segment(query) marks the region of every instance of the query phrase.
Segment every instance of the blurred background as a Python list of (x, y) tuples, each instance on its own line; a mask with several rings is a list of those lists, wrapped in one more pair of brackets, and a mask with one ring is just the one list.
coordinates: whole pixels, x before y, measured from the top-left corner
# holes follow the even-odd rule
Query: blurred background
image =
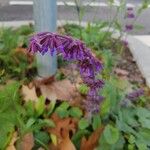
[[(57, 18), (58, 24), (61, 25), (61, 23), (65, 23), (69, 22), (78, 23), (79, 19), (79, 17), (82, 22), (82, 23), (87, 22), (99, 22), (102, 20), (111, 21), (113, 20), (115, 15), (116, 15), (117, 9), (121, 4), (121, 0), (113, 0), (115, 1), (109, 0), (61, 0), (57, 0), (58, 11)], [(33, 19), (33, 1), (31, 0), (0, 0), (0, 20), (1, 22), (8, 21), (32, 21)], [(149, 35), (150, 33), (150, 20), (149, 22), (150, 14), (150, 8), (148, 5), (148, 9), (147, 9), (140, 14), (141, 15), (137, 17), (136, 22), (138, 29), (133, 31), (132, 34), (138, 34), (142, 35), (144, 34)], [(140, 7), (145, 0), (126, 0), (125, 2), (127, 7), (133, 7), (135, 12), (139, 7)], [(124, 17), (124, 12), (122, 11), (118, 13), (117, 12), (117, 16), (118, 20), (122, 22), (122, 24), (125, 24), (126, 20)], [(114, 2), (110, 6), (109, 2)], [(78, 13), (80, 11), (80, 18)], [(81, 12), (79, 9), (81, 8)]]

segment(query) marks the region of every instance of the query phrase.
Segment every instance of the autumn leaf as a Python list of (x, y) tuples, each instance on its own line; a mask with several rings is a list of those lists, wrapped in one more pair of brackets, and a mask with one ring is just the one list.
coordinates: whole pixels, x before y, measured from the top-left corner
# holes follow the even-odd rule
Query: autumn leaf
[(116, 68), (115, 71), (116, 74), (126, 76), (130, 73), (126, 70), (118, 68)]
[(55, 124), (55, 128), (49, 128), (48, 131), (50, 134), (56, 135), (57, 139), (57, 143), (54, 147), (54, 145), (51, 145), (51, 149), (64, 150), (65, 147), (65, 150), (76, 150), (75, 146), (74, 145), (70, 139), (69, 134), (70, 136), (70, 133), (74, 134), (77, 128), (77, 120), (69, 117), (67, 118), (65, 118), (61, 119), (57, 114), (53, 114), (51, 118), (54, 122)]
[(19, 149), (22, 150), (32, 150), (32, 149), (34, 146), (34, 138), (32, 133), (27, 133), (22, 139), (20, 144), (19, 145)]
[[(58, 115), (54, 113), (51, 118), (54, 122), (55, 124), (55, 128), (49, 128), (48, 131), (50, 133), (55, 134), (58, 138), (63, 139), (69, 132), (75, 133), (75, 132), (77, 128), (77, 119), (71, 118), (70, 117), (61, 119)], [(61, 132), (65, 130), (67, 133), (66, 135), (64, 135), (64, 131), (63, 133)]]
[(16, 140), (17, 142), (17, 132), (14, 132), (11, 140), (10, 143), (6, 149), (7, 150), (16, 150), (15, 145)]
[(22, 55), (27, 56), (28, 62), (31, 63), (33, 62), (34, 58), (34, 56), (29, 53), (28, 52), (26, 48), (23, 48), (20, 47), (16, 48), (14, 53), (16, 54), (14, 55), (20, 55), (18, 54)]
[(26, 102), (30, 100), (35, 101), (39, 100), (38, 99), (36, 92), (36, 88), (33, 86), (34, 87), (29, 87), (25, 85), (23, 85), (21, 89), (21, 92), (23, 96), (23, 98)]
[(82, 138), (81, 143), (80, 150), (95, 150), (93, 149), (97, 146), (98, 142), (99, 139), (102, 134), (102, 133), (104, 129), (104, 127), (101, 127), (99, 128), (93, 132), (89, 138), (87, 139), (84, 137)]
[(73, 100), (76, 95), (76, 90), (74, 85), (72, 84), (71, 83), (69, 80), (66, 79), (64, 80), (51, 82), (47, 84), (47, 83), (40, 82), (39, 84), (38, 80), (36, 84), (36, 82), (34, 82), (36, 86), (36, 88), (39, 88), (41, 92), (41, 93), (44, 97), (49, 99), (50, 100), (58, 99), (61, 100)]
[[(65, 150), (76, 150), (75, 146), (74, 145), (69, 137), (69, 133), (68, 133), (64, 130), (65, 131), (61, 131), (65, 133), (63, 133), (64, 135), (64, 137), (60, 143), (59, 142), (58, 149), (60, 150), (64, 150), (65, 147)], [(66, 136), (66, 134), (67, 134), (67, 135)]]

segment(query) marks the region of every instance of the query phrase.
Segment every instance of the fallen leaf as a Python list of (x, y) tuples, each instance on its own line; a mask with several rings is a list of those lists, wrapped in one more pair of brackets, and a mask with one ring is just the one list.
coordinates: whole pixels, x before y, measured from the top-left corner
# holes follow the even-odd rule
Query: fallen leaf
[(64, 138), (60, 143), (58, 146), (58, 150), (65, 150), (63, 149), (68, 150), (76, 150), (76, 149), (74, 145), (70, 139), (69, 136), (69, 134), (65, 137)]
[(34, 84), (37, 88), (37, 86), (45, 84), (44, 85), (50, 84), (55, 81), (55, 76), (49, 76), (51, 77), (46, 77), (44, 78), (38, 77), (34, 80), (32, 84)]
[(6, 149), (7, 150), (16, 150), (15, 145), (16, 140), (17, 142), (17, 132), (14, 132), (11, 140), (10, 143)]
[[(51, 118), (54, 122), (55, 124), (55, 128), (49, 128), (48, 131), (49, 133), (53, 133), (54, 134), (60, 139), (62, 139), (67, 136), (69, 132), (75, 133), (75, 132), (77, 128), (77, 119), (71, 118), (70, 117), (61, 119), (58, 115), (54, 113), (51, 117)], [(64, 132), (65, 131), (67, 132)]]
[(91, 136), (87, 139), (84, 137), (82, 138), (81, 143), (80, 150), (94, 150), (96, 147), (98, 143), (98, 141), (100, 137), (101, 136), (104, 129), (104, 127), (101, 127), (99, 128), (93, 132)]
[[(15, 54), (13, 55), (23, 55), (27, 56), (28, 62), (31, 63), (33, 62), (34, 58), (33, 54), (32, 56), (30, 52), (29, 54), (26, 48), (19, 47), (15, 49)], [(19, 63), (19, 62), (18, 61), (18, 63)]]
[(33, 86), (34, 87), (29, 87), (25, 85), (23, 85), (21, 89), (21, 92), (23, 96), (23, 99), (26, 101), (32, 100), (33, 101), (37, 101), (38, 99), (36, 92), (36, 88)]
[(68, 80), (66, 79), (64, 80), (52, 82), (53, 83), (45, 85), (43, 84), (42, 84), (37, 87), (40, 87), (41, 93), (44, 97), (50, 99), (48, 100), (53, 100), (55, 97), (55, 99), (64, 100), (73, 100), (75, 96), (76, 92), (76, 90), (73, 84), (70, 84), (72, 83)]
[(114, 70), (117, 75), (120, 76), (128, 76), (129, 72), (127, 70), (119, 69), (121, 68), (117, 68)]
[(32, 149), (34, 146), (34, 138), (32, 133), (27, 133), (23, 138), (19, 145), (19, 149), (22, 150), (32, 150)]
[(63, 150), (64, 150), (65, 147), (65, 150), (76, 150), (75, 146), (74, 145), (70, 139), (69, 135), (72, 134), (72, 136), (75, 132), (77, 128), (77, 120), (69, 117), (67, 118), (61, 119), (57, 114), (53, 114), (51, 118), (54, 122), (56, 126), (54, 127), (56, 128), (49, 128), (48, 131), (51, 135), (52, 134), (56, 135), (57, 139), (57, 145), (55, 146), (53, 145), (52, 144), (50, 149)]
[(39, 150), (45, 150), (45, 149), (41, 147), (39, 148), (37, 149)]

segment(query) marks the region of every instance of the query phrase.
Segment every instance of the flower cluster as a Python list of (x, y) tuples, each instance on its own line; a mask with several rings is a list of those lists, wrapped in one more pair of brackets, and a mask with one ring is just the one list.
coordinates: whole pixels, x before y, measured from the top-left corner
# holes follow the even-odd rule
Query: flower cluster
[(92, 113), (98, 112), (99, 110), (99, 106), (103, 98), (100, 96), (98, 94), (99, 89), (103, 87), (104, 83), (101, 79), (97, 79), (96, 77), (99, 72), (103, 69), (103, 66), (101, 62), (93, 56), (89, 48), (86, 47), (84, 43), (77, 39), (73, 39), (72, 37), (60, 35), (55, 33), (45, 32), (34, 35), (35, 36), (31, 37), (29, 46), (28, 50), (32, 53), (40, 52), (43, 55), (49, 51), (52, 56), (55, 52), (58, 56), (60, 54), (63, 56), (64, 60), (71, 61), (75, 61), (77, 62), (77, 66), (78, 68), (84, 83), (88, 86), (90, 90), (89, 90), (85, 104), (88, 111)]
[[(135, 17), (134, 11), (132, 7), (128, 7), (126, 11), (125, 19), (128, 19), (125, 21), (129, 21), (129, 22), (125, 24), (124, 30), (125, 32), (129, 32), (133, 30), (134, 28), (133, 24), (133, 20)], [(124, 39), (123, 41), (122, 39), (122, 42), (125, 47), (128, 47), (128, 41)]]
[(130, 93), (126, 96), (126, 98), (132, 101), (134, 101), (138, 99), (140, 97), (144, 95), (144, 90), (143, 89), (140, 89), (136, 90)]
[(121, 106), (126, 107), (127, 107), (131, 106), (131, 102), (133, 102), (133, 103), (137, 101), (140, 97), (144, 95), (144, 90), (142, 89), (138, 89), (136, 90), (135, 90), (127, 94), (123, 100), (121, 102)]
[[(133, 9), (134, 8), (131, 7), (127, 8), (126, 17), (126, 18), (131, 20), (135, 18), (135, 13), (134, 15)], [(125, 31), (128, 32), (133, 30), (133, 24), (129, 23), (131, 24), (126, 24), (125, 27)]]
[(127, 10), (127, 18), (135, 18), (135, 16), (133, 12), (133, 8), (132, 7), (128, 7)]

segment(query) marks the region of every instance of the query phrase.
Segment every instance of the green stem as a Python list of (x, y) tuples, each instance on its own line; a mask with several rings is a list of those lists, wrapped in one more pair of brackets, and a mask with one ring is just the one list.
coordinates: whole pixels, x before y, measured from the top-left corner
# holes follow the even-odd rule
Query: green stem
[(35, 138), (35, 142), (36, 141), (44, 148), (46, 149), (44, 150), (48, 150), (50, 149), (46, 146), (48, 145), (46, 145), (41, 141), (39, 139)]

